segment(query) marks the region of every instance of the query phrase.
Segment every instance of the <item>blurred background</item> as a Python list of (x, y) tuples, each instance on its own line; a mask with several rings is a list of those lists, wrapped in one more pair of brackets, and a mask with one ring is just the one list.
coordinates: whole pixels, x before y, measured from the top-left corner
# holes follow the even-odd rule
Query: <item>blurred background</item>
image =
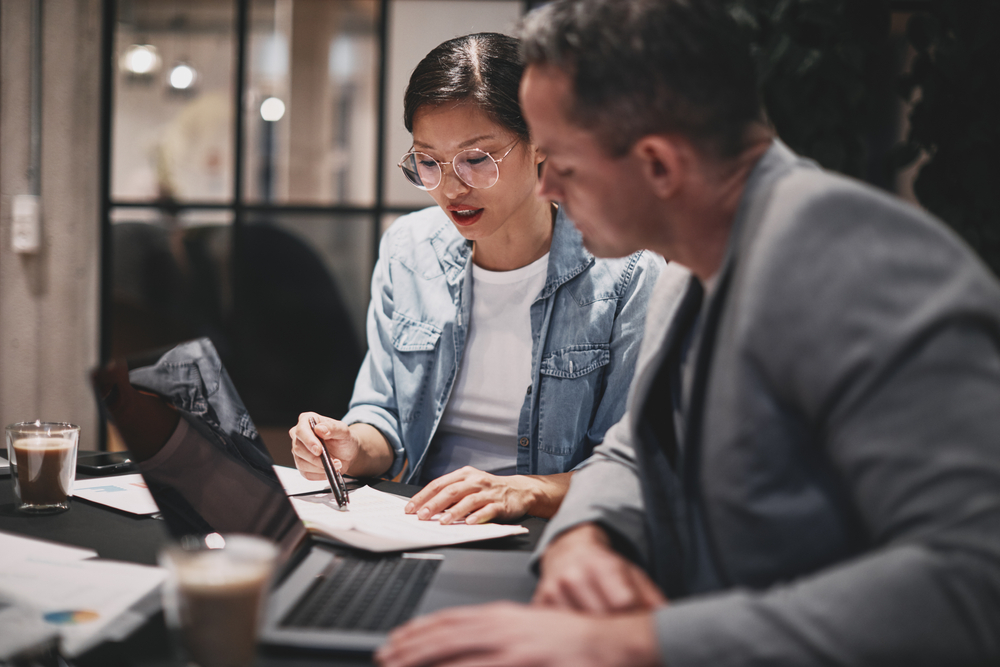
[[(339, 417), (345, 410), (366, 345), (364, 323), (379, 235), (401, 214), (432, 204), (430, 197), (404, 183), (395, 165), (410, 143), (402, 122), (402, 94), (411, 69), (433, 46), (453, 36), (480, 31), (511, 32), (520, 17), (540, 2), (517, 0), (0, 0), (0, 417), (5, 423), (36, 418), (75, 421), (84, 425), (83, 448), (108, 447), (85, 380), (87, 369), (112, 355), (127, 355), (202, 335), (212, 337), (276, 459), (286, 456), (288, 429), (303, 409)], [(1000, 3), (990, 0), (734, 0), (730, 9), (753, 40), (768, 113), (781, 137), (799, 153), (929, 208), (956, 228), (995, 270), (1000, 267), (1000, 170), (997, 165), (1000, 110), (992, 92), (1000, 81)], [(15, 244), (26, 195), (38, 202), (39, 241), (34, 251)]]

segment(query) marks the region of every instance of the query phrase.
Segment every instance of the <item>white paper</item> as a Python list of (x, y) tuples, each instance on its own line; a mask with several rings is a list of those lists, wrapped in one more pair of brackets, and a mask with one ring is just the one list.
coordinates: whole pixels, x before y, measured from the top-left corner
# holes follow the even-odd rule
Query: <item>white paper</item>
[(67, 561), (93, 558), (99, 555), (94, 550), (68, 546), (48, 541), (25, 537), (0, 531), (0, 568), (10, 563), (15, 563), (32, 558), (43, 558), (49, 560)]
[(421, 521), (415, 515), (403, 513), (408, 499), (382, 492), (370, 487), (363, 487), (350, 492), (350, 502), (348, 511), (338, 510), (322, 497), (304, 498), (291, 498), (294, 507), (308, 528), (314, 532), (362, 549), (379, 552), (442, 546), (527, 533), (528, 529), (523, 526), (491, 523), (474, 525), (459, 523), (443, 525), (436, 521)]
[(296, 468), (275, 465), (274, 468), (280, 482), (288, 495), (295, 495), (307, 493), (316, 493), (330, 490), (330, 484), (325, 480), (314, 481), (304, 478)]
[(140, 473), (129, 474), (74, 481), (73, 495), (80, 498), (127, 512), (142, 515), (150, 515), (160, 512)]
[(53, 627), (45, 622), (38, 610), (15, 601), (6, 600), (0, 592), (0, 664), (8, 664), (5, 661), (24, 652), (42, 650), (57, 638), (57, 634)]
[(42, 558), (30, 557), (17, 562), (14, 568), (9, 561), (0, 568), (0, 594), (39, 610), (44, 620), (59, 631), (62, 652), (69, 657), (74, 657), (94, 646), (115, 630), (118, 620), (137, 602), (154, 593), (167, 574), (161, 568), (104, 560), (49, 560)]
[[(130, 474), (82, 480), (77, 480), (73, 487), (73, 495), (80, 498), (127, 512), (142, 515), (150, 515), (160, 512), (141, 474)], [(278, 478), (288, 495), (319, 492), (330, 489), (327, 481), (310, 481), (301, 476), (297, 469), (281, 466), (273, 466)]]

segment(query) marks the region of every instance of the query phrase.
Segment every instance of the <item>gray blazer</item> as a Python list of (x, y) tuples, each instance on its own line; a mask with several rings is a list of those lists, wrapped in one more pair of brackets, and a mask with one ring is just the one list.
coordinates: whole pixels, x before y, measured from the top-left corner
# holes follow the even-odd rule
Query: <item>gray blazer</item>
[(968, 665), (1000, 660), (1000, 287), (967, 247), (933, 218), (863, 184), (819, 170), (776, 141), (750, 176), (718, 281), (702, 306), (683, 441), (672, 460), (662, 439), (652, 437), (649, 417), (661, 420), (671, 407), (648, 401), (655, 376), (677, 337), (675, 315), (685, 307), (690, 275), (672, 264), (661, 277), (649, 306), (645, 337), (625, 415), (574, 478), (567, 498), (547, 529), (538, 553), (559, 533), (583, 521), (596, 521), (610, 532), (618, 548), (646, 568), (672, 601), (655, 614), (663, 660), (672, 667), (691, 665)]

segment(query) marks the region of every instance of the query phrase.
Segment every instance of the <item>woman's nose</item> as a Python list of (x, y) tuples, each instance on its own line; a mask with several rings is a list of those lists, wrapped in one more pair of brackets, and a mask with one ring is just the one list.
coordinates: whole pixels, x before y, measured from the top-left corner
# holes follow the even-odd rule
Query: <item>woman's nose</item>
[(458, 196), (466, 193), (470, 190), (470, 186), (460, 179), (453, 169), (453, 165), (447, 165), (442, 168), (442, 185), (441, 183), (442, 192), (450, 199), (454, 199)]

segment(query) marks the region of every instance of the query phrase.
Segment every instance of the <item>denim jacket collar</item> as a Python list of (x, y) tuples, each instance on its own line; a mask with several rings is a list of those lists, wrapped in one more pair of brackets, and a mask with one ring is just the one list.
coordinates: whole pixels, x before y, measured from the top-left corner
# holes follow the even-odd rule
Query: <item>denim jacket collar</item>
[[(557, 213), (551, 242), (546, 282), (540, 294), (539, 299), (547, 298), (561, 285), (586, 270), (594, 261), (594, 256), (583, 247), (579, 233), (560, 207)], [(472, 243), (461, 236), (450, 221), (446, 220), (430, 237), (430, 243), (436, 254), (449, 283), (454, 285), (460, 282), (472, 256)]]

